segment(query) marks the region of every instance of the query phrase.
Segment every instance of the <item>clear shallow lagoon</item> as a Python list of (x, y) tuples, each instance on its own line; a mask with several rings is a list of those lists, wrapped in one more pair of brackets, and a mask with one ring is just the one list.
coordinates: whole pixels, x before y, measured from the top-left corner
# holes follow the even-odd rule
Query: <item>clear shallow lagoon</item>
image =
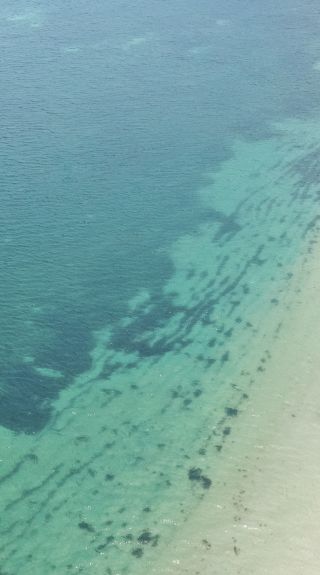
[(246, 400), (256, 372), (265, 369), (269, 350), (261, 349), (249, 369), (245, 357), (270, 307), (279, 306), (279, 326), (282, 311), (277, 285), (290, 278), (291, 266), (317, 223), (318, 133), (316, 121), (319, 103), (318, 28), (315, 2), (302, 7), (299, 2), (240, 5), (240, 3), (189, 2), (83, 3), (9, 3), (0, 11), (2, 91), (0, 97), (2, 124), (0, 143), (1, 171), (1, 239), (0, 330), (1, 403), (0, 408), (2, 476), (1, 566), (7, 575), (61, 573), (141, 573), (161, 555), (161, 548), (214, 483), (214, 467), (232, 430), (232, 419)]

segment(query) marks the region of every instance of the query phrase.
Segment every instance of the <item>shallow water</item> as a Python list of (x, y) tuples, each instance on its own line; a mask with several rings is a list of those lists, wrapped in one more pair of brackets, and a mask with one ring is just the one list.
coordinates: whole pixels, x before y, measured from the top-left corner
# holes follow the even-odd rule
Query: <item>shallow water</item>
[(267, 368), (268, 349), (258, 350), (254, 365), (246, 366), (246, 355), (270, 307), (279, 306), (279, 332), (283, 310), (277, 286), (290, 279), (292, 263), (312, 236), (317, 217), (319, 71), (317, 67), (317, 28), (314, 2), (302, 9), (298, 2), (269, 3), (266, 9), (258, 1), (240, 9), (237, 2), (230, 2), (222, 9), (211, 2), (140, 2), (135, 5), (97, 2), (61, 4), (15, 2), (0, 9), (3, 84), (7, 87), (0, 95), (3, 125), (0, 152), (2, 158), (0, 328), (1, 401), (0, 405), (2, 477), (1, 565), (6, 575), (91, 572), (100, 573), (142, 573), (161, 556), (161, 548), (214, 483), (214, 468), (232, 431), (232, 424), (255, 381), (254, 374)]

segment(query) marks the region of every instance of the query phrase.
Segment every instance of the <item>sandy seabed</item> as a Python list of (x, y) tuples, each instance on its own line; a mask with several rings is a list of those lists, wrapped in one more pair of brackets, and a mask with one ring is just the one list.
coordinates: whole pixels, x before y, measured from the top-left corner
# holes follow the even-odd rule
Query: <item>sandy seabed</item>
[[(318, 289), (320, 281), (318, 249), (313, 236), (319, 223), (318, 122), (306, 123), (290, 122), (275, 128), (275, 136), (259, 143), (236, 142), (233, 155), (199, 192), (204, 202), (217, 216), (192, 235), (181, 236), (170, 252), (175, 270), (155, 308), (161, 322), (135, 342), (136, 348), (114, 347), (109, 327), (94, 333), (90, 367), (62, 391), (54, 404), (50, 421), (40, 434), (17, 434), (2, 428), (1, 493), (5, 506), (1, 528), (1, 570), (11, 575), (32, 575), (93, 573), (97, 575), (162, 575), (167, 574), (206, 575), (317, 572), (317, 500), (318, 403), (317, 350), (320, 313)], [(127, 327), (151, 325), (155, 318), (149, 295), (141, 293), (129, 305), (118, 332), (128, 342)], [(24, 358), (36, 372), (54, 381), (64, 374), (42, 363), (33, 365), (31, 352)]]
[[(158, 574), (170, 573), (194, 575), (260, 575), (264, 574), (285, 575), (319, 574), (320, 564), (319, 526), (320, 510), (320, 248), (319, 241), (296, 265), (290, 287), (283, 296), (282, 315), (282, 326), (277, 339), (271, 346), (271, 359), (266, 370), (259, 375), (259, 379), (251, 392), (246, 406), (234, 421), (232, 439), (226, 444), (213, 487), (210, 493), (182, 528), (167, 550)], [(277, 318), (270, 315), (269, 322), (273, 326)], [(257, 341), (257, 349), (261, 349), (262, 341)], [(248, 349), (248, 357), (256, 352)]]

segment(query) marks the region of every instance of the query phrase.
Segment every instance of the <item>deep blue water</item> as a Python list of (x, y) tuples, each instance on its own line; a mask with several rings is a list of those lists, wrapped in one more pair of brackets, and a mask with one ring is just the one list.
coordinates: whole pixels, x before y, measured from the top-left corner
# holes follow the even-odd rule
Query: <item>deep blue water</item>
[[(166, 250), (176, 238), (218, 215), (203, 206), (195, 193), (204, 181), (203, 174), (230, 156), (234, 137), (257, 139), (270, 133), (272, 120), (308, 115), (319, 106), (318, 80), (312, 69), (314, 54), (310, 47), (317, 36), (317, 2), (295, 2), (227, 1), (222, 4), (206, 0), (130, 2), (96, 1), (90, 2), (3, 2), (0, 13), (1, 84), (0, 181), (1, 188), (0, 243), (0, 365), (1, 383), (0, 424), (13, 430), (30, 433), (42, 429), (51, 416), (50, 403), (75, 375), (88, 367), (93, 331), (118, 321), (125, 312), (128, 300), (142, 287), (147, 288), (156, 300), (173, 270)], [(65, 374), (63, 380), (51, 380), (36, 374), (26, 357)], [(134, 347), (131, 333), (123, 330), (114, 341), (117, 349)], [(147, 321), (156, 323), (171, 312), (160, 307)], [(139, 324), (137, 328), (143, 332), (153, 326)]]

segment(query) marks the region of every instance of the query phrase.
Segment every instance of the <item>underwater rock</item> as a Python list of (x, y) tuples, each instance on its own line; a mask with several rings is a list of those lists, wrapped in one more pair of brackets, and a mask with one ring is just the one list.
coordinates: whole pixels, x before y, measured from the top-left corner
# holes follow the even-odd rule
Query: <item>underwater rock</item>
[(206, 476), (202, 474), (202, 472), (201, 468), (190, 468), (188, 472), (188, 477), (190, 481), (195, 481), (201, 483), (201, 484), (204, 489), (208, 489), (211, 487), (212, 483), (211, 479)]

